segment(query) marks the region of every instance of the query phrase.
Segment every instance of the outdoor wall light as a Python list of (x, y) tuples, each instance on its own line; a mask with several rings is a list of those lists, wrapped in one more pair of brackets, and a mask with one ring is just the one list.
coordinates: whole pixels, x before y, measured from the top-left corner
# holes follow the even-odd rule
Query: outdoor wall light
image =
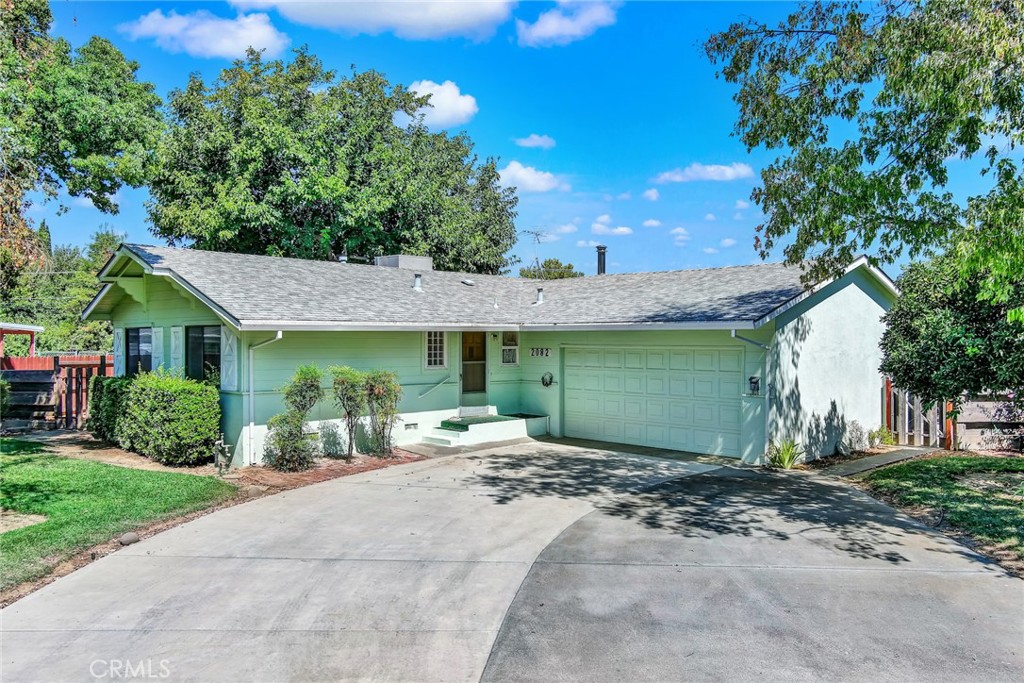
[(759, 395), (760, 385), (760, 378), (756, 376), (751, 376), (749, 379), (749, 390), (751, 395)]

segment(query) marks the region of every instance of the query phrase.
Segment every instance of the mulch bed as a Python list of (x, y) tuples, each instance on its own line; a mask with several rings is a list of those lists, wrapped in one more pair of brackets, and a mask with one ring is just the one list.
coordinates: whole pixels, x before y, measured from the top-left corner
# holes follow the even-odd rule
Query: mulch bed
[(833, 466), (841, 463), (858, 460), (864, 458), (884, 454), (901, 448), (898, 446), (881, 445), (861, 451), (855, 451), (845, 454), (837, 453), (833, 455), (815, 459), (805, 463), (802, 463), (796, 468), (810, 470), (818, 470)]
[[(392, 457), (359, 456), (351, 461), (320, 458), (312, 470), (290, 473), (280, 472), (264, 467), (247, 467), (232, 471), (223, 477), (240, 488), (235, 496), (217, 505), (179, 517), (158, 522), (135, 530), (142, 540), (216, 511), (272, 494), (363, 472), (424, 460), (423, 456), (396, 448)], [(0, 592), (0, 607), (4, 607), (72, 572), (123, 547), (116, 538), (87, 549), (62, 562), (47, 576), (14, 586)], [(199, 468), (172, 468), (183, 473), (207, 474), (207, 471), (196, 472)], [(99, 461), (117, 465), (107, 457)]]

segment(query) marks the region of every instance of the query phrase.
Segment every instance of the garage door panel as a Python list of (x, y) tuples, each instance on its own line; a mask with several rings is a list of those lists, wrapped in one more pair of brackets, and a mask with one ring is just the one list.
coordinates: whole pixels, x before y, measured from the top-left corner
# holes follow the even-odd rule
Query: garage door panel
[(669, 395), (676, 397), (691, 397), (693, 394), (692, 377), (678, 373), (672, 373), (669, 377)]
[(645, 384), (644, 383), (644, 375), (637, 373), (633, 373), (627, 372), (623, 377), (624, 392), (629, 393), (640, 394), (644, 393)]
[(603, 375), (603, 388), (606, 393), (621, 393), (623, 390), (623, 377), (621, 372), (605, 372)]
[(567, 349), (565, 353), (565, 427), (567, 435), (616, 442), (715, 454), (738, 455), (740, 446), (741, 413), (739, 403), (743, 384), (741, 351), (692, 348), (660, 349), (602, 348), (598, 349)]
[(699, 398), (707, 398), (714, 399), (718, 397), (717, 377), (711, 375), (703, 374), (693, 378), (693, 396)]
[(676, 371), (683, 370), (688, 371), (693, 369), (693, 352), (689, 351), (672, 351), (670, 354), (670, 369)]
[(643, 351), (635, 350), (626, 350), (624, 353), (624, 367), (630, 369), (643, 369), (645, 365), (644, 355)]
[(740, 351), (727, 351), (718, 352), (719, 361), (718, 366), (718, 370), (722, 372), (740, 372), (742, 369), (742, 355)]

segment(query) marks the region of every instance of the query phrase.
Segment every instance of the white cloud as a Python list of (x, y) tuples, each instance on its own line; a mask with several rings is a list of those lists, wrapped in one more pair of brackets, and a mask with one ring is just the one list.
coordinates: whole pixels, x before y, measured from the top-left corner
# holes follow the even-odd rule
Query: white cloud
[(409, 85), (409, 89), (419, 95), (430, 97), (429, 106), (423, 108), (419, 111), (424, 114), (424, 123), (431, 127), (443, 128), (462, 124), (471, 120), (479, 110), (476, 100), (473, 96), (461, 92), (459, 86), (451, 80), (447, 80), (440, 84), (430, 80), (418, 80)]
[(657, 201), (660, 197), (660, 192), (655, 188), (650, 188), (643, 192), (643, 198), (652, 201)]
[(742, 213), (738, 211), (733, 214), (733, 219), (738, 221), (743, 219), (744, 218)]
[(576, 244), (577, 247), (595, 247), (601, 245), (601, 242), (593, 240), (579, 240)]
[(608, 235), (621, 236), (633, 234), (633, 230), (629, 227), (624, 226), (612, 227), (604, 223), (596, 222), (592, 224), (591, 229), (592, 233), (600, 235)]
[(630, 200), (631, 198), (631, 194), (629, 191), (621, 193), (615, 197), (615, 199), (620, 200)]
[(662, 226), (662, 221), (655, 219), (648, 219), (642, 222), (642, 226), (647, 227), (654, 228)]
[(615, 23), (617, 3), (582, 1), (559, 0), (559, 7), (543, 12), (533, 24), (520, 20), (516, 21), (518, 39), (521, 46), (537, 47), (566, 45), (589, 36), (601, 28)]
[(501, 178), (501, 185), (507, 187), (517, 187), (520, 192), (548, 192), (553, 190), (568, 191), (572, 187), (560, 179), (555, 174), (524, 165), (517, 161), (513, 160), (503, 169), (499, 171)]
[(711, 213), (708, 213), (704, 216), (704, 220), (707, 221), (712, 222), (717, 220), (715, 214)]
[(702, 250), (705, 254), (709, 254), (709, 255), (718, 253), (718, 249), (717, 249), (713, 247), (706, 247)]
[(729, 165), (706, 165), (699, 163), (692, 163), (684, 169), (678, 168), (661, 173), (655, 178), (654, 182), (659, 183), (702, 181), (730, 181), (754, 176), (753, 169), (745, 163), (733, 163)]
[(737, 244), (737, 240), (730, 238), (725, 238), (720, 241), (720, 246), (724, 248), (729, 248), (734, 246)]
[(573, 223), (567, 223), (554, 228), (554, 233), (565, 234), (570, 234), (575, 232), (578, 230), (578, 226)]
[(539, 148), (547, 150), (556, 146), (555, 139), (547, 135), (541, 135), (533, 133), (524, 138), (519, 138), (514, 141), (518, 146), (528, 148)]
[(332, 2), (311, 2), (307, 0), (233, 0), (234, 5), (245, 8), (275, 8), (284, 17), (296, 23), (355, 34), (362, 33), (374, 35), (389, 32), (401, 38), (424, 40), (460, 36), (479, 40), (491, 36), (497, 27), (508, 20), (515, 2), (511, 0), (491, 0), (483, 2), (453, 2), (449, 0), (422, 0), (415, 2), (371, 2), (363, 0), (339, 0)]
[(610, 224), (612, 221), (612, 217), (608, 214), (603, 214), (595, 218), (595, 222), (605, 224)]
[(179, 14), (172, 10), (166, 14), (157, 8), (131, 22), (127, 22), (118, 26), (118, 30), (132, 40), (151, 39), (162, 49), (175, 53), (184, 52), (194, 57), (213, 58), (235, 58), (243, 56), (249, 47), (264, 51), (268, 57), (276, 57), (286, 48), (290, 41), (287, 35), (279, 31), (271, 24), (269, 16), (263, 13), (241, 14), (233, 18), (219, 17), (205, 10), (199, 10), (193, 13)]
[(749, 208), (750, 204), (743, 200), (736, 200), (734, 208), (738, 210), (743, 210)]
[(691, 236), (685, 227), (675, 227), (670, 233), (673, 237), (675, 246), (685, 246), (691, 240)]
[(558, 241), (562, 238), (559, 235), (548, 232), (543, 232), (538, 235), (537, 239), (538, 243), (548, 243)]

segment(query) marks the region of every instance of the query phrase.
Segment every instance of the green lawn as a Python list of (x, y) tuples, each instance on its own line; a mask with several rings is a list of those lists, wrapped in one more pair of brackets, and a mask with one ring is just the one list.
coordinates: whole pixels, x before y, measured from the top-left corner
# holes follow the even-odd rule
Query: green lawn
[(909, 506), (925, 506), (943, 514), (944, 522), (984, 543), (1008, 550), (1024, 560), (1024, 503), (1022, 497), (1024, 482), (1024, 458), (1003, 458), (976, 456), (955, 456), (919, 459), (886, 467), (871, 473), (864, 480), (871, 490), (891, 497), (897, 504)]
[(46, 575), (60, 562), (82, 550), (149, 523), (179, 516), (211, 506), (233, 495), (236, 487), (212, 477), (130, 469), (83, 460), (64, 458), (47, 453), (38, 443), (5, 438), (0, 440), (0, 508), (23, 513), (46, 515), (47, 521), (0, 534), (0, 589)]

